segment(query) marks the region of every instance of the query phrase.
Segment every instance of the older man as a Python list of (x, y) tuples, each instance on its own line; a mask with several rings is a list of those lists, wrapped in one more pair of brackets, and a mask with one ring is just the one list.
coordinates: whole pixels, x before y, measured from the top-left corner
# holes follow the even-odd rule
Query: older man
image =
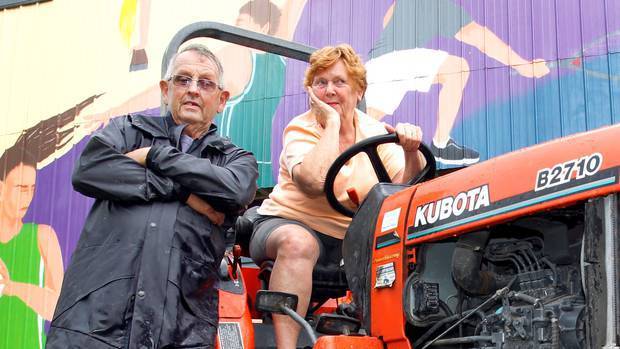
[(222, 87), (223, 73), (219, 60), (205, 47), (192, 44), (173, 57), (160, 89), (170, 114), (163, 117), (149, 117), (134, 115), (114, 119), (100, 132), (93, 136), (76, 164), (73, 181), (76, 190), (96, 199), (87, 220), (67, 272), (48, 338), (47, 348), (112, 348), (213, 347), (218, 322), (217, 269), (225, 250), (223, 233), (233, 222), (239, 210), (251, 201), (256, 190), (257, 164), (252, 154), (237, 147), (216, 134), (216, 127), (212, 122), (215, 115), (223, 110), (230, 93)]

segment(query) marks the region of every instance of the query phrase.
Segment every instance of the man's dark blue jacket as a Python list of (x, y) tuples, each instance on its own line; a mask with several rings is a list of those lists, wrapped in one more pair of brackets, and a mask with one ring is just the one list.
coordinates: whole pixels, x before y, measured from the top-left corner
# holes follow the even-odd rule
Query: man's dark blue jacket
[[(175, 124), (170, 116), (156, 117), (135, 115), (112, 119), (109, 125), (92, 137), (76, 164), (72, 180), (75, 190), (96, 200), (86, 221), (77, 246), (67, 270), (47, 341), (47, 348), (152, 348), (175, 347), (210, 348), (214, 345), (218, 317), (217, 270), (225, 249), (224, 231), (231, 226), (239, 211), (252, 201), (256, 190), (257, 162), (251, 153), (235, 146), (227, 139), (217, 135), (215, 125), (185, 153), (178, 150), (183, 126)], [(219, 227), (184, 203), (190, 193), (197, 194), (217, 210), (226, 214), (226, 222)], [(145, 168), (124, 154), (141, 147), (150, 147)]]

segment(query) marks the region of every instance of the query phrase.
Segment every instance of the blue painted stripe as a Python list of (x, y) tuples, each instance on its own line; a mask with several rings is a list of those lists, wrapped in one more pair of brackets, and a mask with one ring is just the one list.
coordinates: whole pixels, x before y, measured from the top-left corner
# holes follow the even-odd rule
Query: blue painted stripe
[(377, 244), (376, 249), (378, 249), (392, 245), (397, 244), (400, 240), (395, 239), (393, 240), (392, 240), (384, 242)]
[(520, 209), (524, 207), (530, 206), (565, 196), (591, 189), (604, 186), (615, 183), (617, 177), (614, 176), (589, 183), (588, 183), (556, 192), (520, 202), (466, 218), (435, 227), (431, 228), (407, 235), (407, 240), (416, 238), (436, 232), (490, 217), (491, 216), (497, 215)]

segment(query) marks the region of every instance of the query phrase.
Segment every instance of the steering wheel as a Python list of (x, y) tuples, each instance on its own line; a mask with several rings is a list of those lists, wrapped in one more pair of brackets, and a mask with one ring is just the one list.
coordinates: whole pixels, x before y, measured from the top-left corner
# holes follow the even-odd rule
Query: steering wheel
[[(337, 199), (334, 193), (334, 187), (335, 179), (341, 168), (352, 158), (356, 155), (362, 152), (366, 153), (370, 161), (379, 182), (386, 183), (392, 183), (392, 182), (378, 154), (378, 146), (387, 143), (398, 143), (398, 136), (393, 133), (368, 138), (355, 144), (345, 151), (336, 159), (327, 172), (324, 188), (327, 200), (333, 209), (346, 216), (353, 217), (355, 212), (342, 205)], [(434, 157), (429, 148), (425, 145), (421, 143), (418, 150), (422, 153), (426, 160), (426, 166), (415, 176), (405, 184), (412, 185), (421, 181), (431, 179), (435, 177), (436, 167), (436, 162)]]

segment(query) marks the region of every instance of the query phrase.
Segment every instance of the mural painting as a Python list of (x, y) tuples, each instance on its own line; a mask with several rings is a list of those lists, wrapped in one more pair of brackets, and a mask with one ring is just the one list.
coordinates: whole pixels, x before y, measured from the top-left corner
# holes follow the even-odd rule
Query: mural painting
[[(150, 0), (124, 0), (121, 9), (121, 13), (119, 17), (119, 28), (125, 42), (131, 46), (131, 61), (129, 67), (129, 71), (136, 71), (148, 68), (148, 56), (146, 50), (150, 17)], [(136, 32), (138, 37), (132, 45), (132, 38)]]
[[(435, 131), (430, 144), (430, 149), (440, 163), (448, 165), (466, 165), (479, 161), (478, 151), (457, 144), (449, 137), (458, 114), (469, 75), (470, 68), (466, 58), (438, 49), (423, 48), (434, 38), (439, 37), (451, 38), (476, 48), (482, 53), (506, 66), (509, 66), (522, 76), (532, 78), (539, 78), (548, 74), (549, 70), (541, 58), (529, 61), (521, 57), (508, 45), (488, 28), (474, 21), (466, 10), (449, 0), (412, 0), (395, 2), (386, 10), (384, 28), (379, 39), (369, 53), (369, 59), (367, 63), (369, 87), (366, 93), (366, 102), (368, 113), (378, 119), (382, 119), (386, 114), (392, 115), (408, 91), (428, 92), (433, 84), (442, 85), (439, 92)], [(410, 33), (397, 32), (397, 28), (406, 28), (410, 28)]]
[[(71, 169), (90, 134), (114, 117), (128, 113), (159, 114), (159, 77), (163, 52), (174, 34), (188, 24), (199, 21), (216, 21), (316, 47), (347, 41), (365, 58), (369, 83), (364, 105), (370, 115), (391, 124), (404, 121), (421, 125), (426, 140), (442, 168), (467, 165), (562, 136), (620, 122), (620, 2), (598, 0), (533, 1), (519, 0), (267, 0), (218, 2), (193, 0), (182, 3), (142, 0), (92, 1), (88, 6), (77, 0), (66, 0), (0, 10), (0, 52), (0, 74), (7, 78), (0, 90), (3, 112), (0, 124), (0, 348), (43, 348), (47, 321), (52, 317), (64, 271), (78, 240), (91, 200), (71, 190)], [(256, 154), (260, 168), (259, 186), (267, 190), (274, 184), (284, 125), (307, 108), (307, 98), (301, 83), (306, 64), (245, 47), (209, 40), (208, 44), (224, 62), (225, 84), (232, 97), (226, 109), (216, 120), (220, 132)]]
[(35, 126), (23, 131), (13, 146), (5, 150), (0, 158), (0, 199), (2, 203), (0, 207), (0, 316), (0, 343), (3, 348), (39, 348), (45, 345), (44, 321), (52, 319), (54, 308), (59, 297), (64, 271), (63, 261), (57, 233), (51, 225), (37, 223), (26, 217), (33, 199), (36, 187), (36, 168), (37, 164), (54, 153), (57, 147), (61, 147), (72, 138), (72, 131), (61, 130), (75, 119), (76, 115), (86, 106), (92, 103), (97, 96), (92, 96), (69, 110), (40, 122)]

